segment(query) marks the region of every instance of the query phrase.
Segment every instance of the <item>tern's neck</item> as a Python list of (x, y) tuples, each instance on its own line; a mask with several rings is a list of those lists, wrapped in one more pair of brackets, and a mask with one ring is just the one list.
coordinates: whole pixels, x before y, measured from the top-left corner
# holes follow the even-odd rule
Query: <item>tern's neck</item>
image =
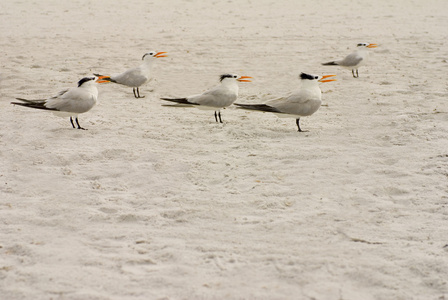
[(234, 86), (238, 86), (237, 81), (235, 80), (225, 79), (220, 83), (224, 86), (230, 86), (228, 87)]
[(154, 59), (146, 59), (145, 61), (144, 59), (142, 66), (150, 67), (154, 63)]
[(221, 86), (228, 89), (232, 90), (236, 92), (238, 92), (239, 87), (237, 82), (233, 80), (224, 80), (221, 82)]
[(358, 53), (368, 53), (367, 48), (363, 47), (361, 47), (357, 49)]
[(303, 89), (316, 89), (320, 90), (319, 86), (317, 82), (318, 81), (312, 80), (302, 80), (301, 84)]
[(97, 93), (97, 87), (95, 83), (87, 83), (89, 84), (84, 84), (79, 87), (80, 88), (81, 88), (93, 93)]

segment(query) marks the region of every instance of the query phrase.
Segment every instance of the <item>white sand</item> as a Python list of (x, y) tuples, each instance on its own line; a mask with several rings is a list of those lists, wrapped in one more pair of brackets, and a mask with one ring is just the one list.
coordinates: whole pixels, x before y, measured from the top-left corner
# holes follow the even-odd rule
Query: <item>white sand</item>
[[(448, 2), (443, 0), (307, 1), (228, 0), (222, 1), (93, 1), (10, 1), (0, 4), (1, 45), (0, 160), (0, 299), (439, 299), (448, 299), (448, 242)], [(300, 121), (307, 133), (298, 133), (293, 119), (280, 119), (273, 115), (230, 108), (222, 111), (224, 124), (216, 124), (212, 112), (188, 108), (165, 107), (159, 97), (191, 95), (216, 85), (221, 73), (233, 72), (254, 77), (253, 83), (241, 83), (239, 102), (256, 103), (298, 88), (298, 75), (301, 71), (317, 74), (338, 74), (338, 82), (322, 84), (324, 106), (315, 114)], [(110, 84), (100, 86), (100, 104), (79, 118), (88, 131), (74, 130), (67, 119), (9, 104), (15, 97), (44, 98), (76, 84), (79, 79), (95, 72), (110, 74), (138, 65), (143, 54), (149, 50), (168, 51), (169, 57), (156, 61), (153, 82), (141, 88), (144, 99), (134, 99), (131, 88)], [(360, 68), (360, 78), (356, 79), (345, 69), (319, 65), (350, 53), (358, 42), (379, 43), (367, 66)]]

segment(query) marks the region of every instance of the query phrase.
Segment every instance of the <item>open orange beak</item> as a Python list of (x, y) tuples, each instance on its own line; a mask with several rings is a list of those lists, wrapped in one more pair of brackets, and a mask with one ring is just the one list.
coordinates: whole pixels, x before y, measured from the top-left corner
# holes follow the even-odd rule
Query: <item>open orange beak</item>
[(326, 75), (322, 76), (323, 77), (319, 80), (318, 81), (323, 83), (328, 82), (335, 81), (337, 80), (333, 78), (329, 79), (325, 79), (327, 78), (337, 76), (335, 75)]
[(97, 80), (96, 79), (96, 83), (106, 83), (111, 81), (109, 80), (102, 80), (105, 78), (109, 78), (109, 76), (99, 76)]
[(154, 57), (159, 58), (163, 57), (167, 57), (167, 55), (162, 55), (168, 53), (166, 52), (159, 52), (155, 54)]
[(375, 44), (370, 44), (366, 47), (371, 48), (375, 48), (379, 45)]
[(249, 78), (253, 78), (249, 76), (242, 76), (238, 79), (236, 79), (240, 82), (251, 82), (251, 80), (246, 80)]

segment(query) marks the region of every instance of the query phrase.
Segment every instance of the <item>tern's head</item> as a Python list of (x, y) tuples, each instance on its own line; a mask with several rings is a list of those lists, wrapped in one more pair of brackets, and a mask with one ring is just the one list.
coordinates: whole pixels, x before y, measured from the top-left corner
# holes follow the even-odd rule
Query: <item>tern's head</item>
[(95, 84), (97, 79), (98, 79), (97, 77), (93, 76), (91, 77), (85, 77), (80, 80), (79, 79), (78, 86), (78, 87), (90, 85)]
[(163, 52), (149, 51), (143, 55), (142, 60), (144, 60), (144, 61), (149, 59), (156, 58), (167, 57), (167, 55), (162, 55), (167, 53), (168, 52)]
[(308, 83), (313, 82), (315, 83), (320, 82), (324, 83), (327, 82), (335, 81), (337, 80), (333, 78), (329, 79), (326, 78), (337, 76), (335, 75), (326, 75), (322, 76), (314, 75), (303, 73), (301, 73), (300, 76), (299, 76), (303, 84), (304, 83)]
[(90, 77), (85, 77), (81, 79), (78, 83), (78, 87), (85, 86), (93, 85), (97, 83), (106, 83), (111, 81), (109, 80), (104, 80), (104, 78), (110, 78), (107, 76), (92, 76)]
[(240, 76), (236, 74), (224, 74), (220, 76), (220, 82), (237, 82), (235, 81), (244, 82), (250, 82), (252, 81), (248, 79), (253, 77), (247, 76)]
[(363, 48), (376, 48), (377, 46), (377, 44), (363, 43), (358, 43), (357, 45), (358, 49)]

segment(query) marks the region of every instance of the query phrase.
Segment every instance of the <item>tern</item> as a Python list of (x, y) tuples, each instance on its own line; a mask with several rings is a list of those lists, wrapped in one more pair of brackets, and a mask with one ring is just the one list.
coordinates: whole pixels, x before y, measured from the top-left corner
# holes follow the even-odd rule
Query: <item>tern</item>
[[(358, 68), (364, 64), (367, 58), (369, 53), (367, 48), (376, 48), (378, 44), (363, 43), (359, 43), (356, 50), (341, 60), (324, 63), (321, 65), (338, 65), (343, 67), (352, 71), (352, 75), (356, 78), (359, 77)], [(356, 70), (356, 76), (354, 75)]]
[(199, 109), (215, 110), (215, 119), (217, 123), (219, 118), (219, 123), (223, 123), (221, 117), (220, 109), (227, 107), (234, 103), (238, 96), (238, 82), (251, 82), (250, 76), (240, 76), (236, 74), (225, 74), (220, 76), (220, 85), (217, 86), (203, 93), (182, 98), (160, 98), (163, 100), (174, 102), (185, 105), (198, 107)]
[(106, 76), (98, 74), (93, 74), (99, 77), (99, 79), (104, 80), (123, 85), (133, 88), (134, 98), (143, 98), (146, 96), (140, 96), (139, 87), (147, 83), (151, 79), (150, 74), (152, 65), (156, 58), (167, 57), (166, 52), (159, 52), (151, 51), (144, 54), (142, 58), (143, 64), (135, 68), (131, 68), (120, 74)]
[(95, 83), (101, 83), (108, 82), (95, 77), (85, 77), (78, 81), (78, 86), (70, 88), (60, 91), (57, 95), (47, 99), (35, 100), (29, 100), (21, 98), (15, 98), (23, 102), (11, 102), (11, 104), (33, 108), (52, 111), (56, 115), (62, 117), (69, 117), (73, 128), (75, 128), (73, 121), (74, 116), (77, 125), (77, 129), (87, 130), (80, 126), (78, 119), (79, 114), (87, 112), (97, 103), (98, 95), (98, 90)]
[(301, 88), (287, 96), (277, 98), (270, 100), (263, 104), (244, 104), (234, 103), (240, 108), (250, 110), (255, 110), (265, 112), (271, 112), (280, 117), (291, 117), (296, 118), (296, 123), (299, 132), (303, 132), (299, 123), (300, 117), (309, 116), (316, 112), (321, 105), (321, 90), (318, 84), (320, 82), (329, 82), (337, 80), (333, 78), (327, 79), (336, 75), (328, 75), (322, 76), (306, 74), (307, 73), (301, 73), (299, 77), (301, 80)]

